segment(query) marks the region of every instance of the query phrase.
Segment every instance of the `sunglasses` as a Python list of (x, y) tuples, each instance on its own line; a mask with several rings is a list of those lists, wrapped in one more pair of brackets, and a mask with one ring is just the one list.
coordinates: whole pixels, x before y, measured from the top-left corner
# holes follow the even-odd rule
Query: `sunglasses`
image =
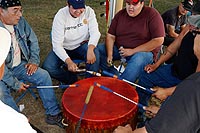
[(134, 5), (137, 5), (138, 4), (140, 0), (126, 0), (126, 3)]

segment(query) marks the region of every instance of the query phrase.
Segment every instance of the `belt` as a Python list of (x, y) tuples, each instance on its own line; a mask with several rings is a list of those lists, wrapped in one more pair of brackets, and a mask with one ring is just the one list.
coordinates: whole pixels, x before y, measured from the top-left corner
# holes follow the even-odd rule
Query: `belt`
[(85, 40), (81, 42), (80, 45), (87, 43), (89, 40)]

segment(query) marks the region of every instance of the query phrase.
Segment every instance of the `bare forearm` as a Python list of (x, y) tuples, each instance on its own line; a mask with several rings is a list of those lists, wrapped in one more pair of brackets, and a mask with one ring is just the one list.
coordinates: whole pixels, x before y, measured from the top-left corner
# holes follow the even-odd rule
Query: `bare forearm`
[(89, 45), (88, 46), (88, 50), (93, 51), (94, 50), (96, 46), (92, 44), (91, 44)]
[(107, 34), (106, 41), (106, 49), (107, 55), (108, 57), (112, 57), (113, 52), (113, 48), (115, 40), (115, 36), (111, 35), (112, 34)]
[(171, 96), (174, 91), (175, 91), (176, 87), (177, 86), (174, 86), (166, 89), (166, 94), (169, 96)]
[(200, 72), (200, 35), (196, 35), (195, 39), (194, 40), (194, 46), (193, 50), (194, 48), (194, 53), (196, 56), (198, 60), (198, 64), (196, 70), (196, 72)]
[(180, 35), (175, 32), (176, 31), (171, 31), (170, 33), (169, 31), (169, 35), (174, 38), (176, 38)]
[(198, 66), (197, 64), (196, 72), (200, 72), (200, 61), (198, 61)]
[(158, 61), (156, 63), (159, 65), (163, 63), (169, 59), (174, 55), (175, 55), (180, 47), (183, 37), (185, 36), (188, 31), (186, 28), (185, 30), (183, 30), (177, 38), (166, 48), (164, 54), (162, 54)]
[(175, 54), (172, 52), (167, 48), (163, 51), (165, 52), (163, 53), (155, 64), (158, 66), (162, 64), (169, 59)]
[(153, 39), (137, 47), (133, 49), (134, 53), (139, 52), (147, 52), (151, 51), (160, 46), (161, 46), (164, 40), (164, 37), (160, 37)]

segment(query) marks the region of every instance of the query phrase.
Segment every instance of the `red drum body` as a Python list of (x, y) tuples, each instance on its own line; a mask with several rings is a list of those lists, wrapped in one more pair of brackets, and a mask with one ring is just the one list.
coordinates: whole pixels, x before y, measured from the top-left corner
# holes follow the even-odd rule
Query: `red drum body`
[[(136, 116), (138, 108), (137, 105), (134, 104), (112, 93), (102, 89), (94, 85), (94, 89), (88, 104), (81, 122), (81, 125), (79, 129), (79, 133), (112, 133), (115, 128), (120, 125), (131, 124), (133, 129), (135, 129), (136, 123)], [(127, 83), (123, 81), (114, 78), (104, 77), (92, 77), (94, 78), (89, 78), (75, 82), (80, 86), (73, 88), (67, 88), (64, 93), (62, 98), (63, 112), (64, 116), (66, 120), (69, 125), (67, 128), (67, 133), (74, 133), (81, 115), (85, 102), (86, 97), (89, 89), (94, 83), (98, 83), (114, 91), (115, 92), (120, 94), (138, 103), (139, 99), (137, 93), (133, 87)]]

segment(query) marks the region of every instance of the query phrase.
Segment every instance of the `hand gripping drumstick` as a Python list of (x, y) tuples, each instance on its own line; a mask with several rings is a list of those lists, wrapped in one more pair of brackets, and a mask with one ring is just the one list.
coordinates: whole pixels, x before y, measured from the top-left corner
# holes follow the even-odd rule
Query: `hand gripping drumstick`
[(151, 94), (153, 94), (155, 92), (151, 90), (151, 87), (150, 89), (146, 88), (144, 88), (144, 87), (129, 81), (125, 79), (123, 79), (119, 77), (118, 76), (113, 74), (106, 71), (102, 71), (102, 73), (108, 76), (122, 80), (130, 84), (140, 88), (150, 93)]
[(94, 88), (94, 86), (90, 86), (88, 93), (87, 92), (87, 97), (86, 97), (84, 106), (79, 120), (76, 128), (75, 133), (78, 133), (79, 128), (81, 124), (81, 121), (83, 117), (87, 107), (87, 103), (88, 104)]
[(40, 89), (53, 88), (60, 88), (64, 89), (70, 87), (76, 87), (79, 85), (77, 84), (74, 84), (70, 85), (64, 85), (50, 86), (31, 86), (27, 88), (34, 89), (35, 88)]
[(112, 93), (124, 99), (137, 105), (138, 107), (143, 109), (144, 110), (145, 110), (145, 106), (143, 106), (143, 105), (132, 100), (116, 92), (115, 92), (112, 90), (106, 87), (101, 85), (98, 83), (94, 83), (94, 84), (102, 89)]

